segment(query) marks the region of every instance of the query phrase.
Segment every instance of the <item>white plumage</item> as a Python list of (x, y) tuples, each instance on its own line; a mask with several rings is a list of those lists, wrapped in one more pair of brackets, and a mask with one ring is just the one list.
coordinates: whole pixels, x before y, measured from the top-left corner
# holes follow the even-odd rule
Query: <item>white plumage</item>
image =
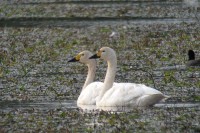
[(76, 62), (78, 61), (82, 63), (87, 65), (88, 67), (88, 74), (86, 80), (84, 84), (81, 92), (78, 98), (77, 103), (78, 107), (80, 105), (96, 105), (96, 100), (95, 100), (99, 93), (101, 88), (103, 88), (100, 86), (104, 84), (101, 82), (94, 82), (95, 75), (96, 71), (96, 61), (94, 59), (92, 60), (88, 58), (93, 54), (89, 51), (84, 51), (82, 52), (81, 52), (76, 56), (72, 59), (67, 62)]
[(102, 87), (100, 87), (104, 84), (101, 82), (93, 82), (89, 84), (86, 88), (82, 90), (80, 95), (79, 96), (77, 101), (77, 105), (96, 105), (96, 98), (99, 94), (100, 90)]
[(142, 84), (128, 83), (116, 83), (113, 85), (114, 80), (116, 71), (117, 63), (116, 55), (114, 50), (108, 47), (103, 47), (97, 52), (98, 53), (89, 58), (91, 59), (94, 58), (100, 58), (106, 61), (107, 61), (108, 65), (106, 76), (103, 84), (101, 89), (98, 90), (102, 90), (99, 93), (99, 94), (96, 99), (96, 105), (99, 107), (105, 107), (114, 106), (112, 107), (121, 106), (135, 106), (144, 107), (153, 105), (157, 103), (168, 96), (163, 95), (160, 91), (159, 91), (153, 88), (148, 87)]

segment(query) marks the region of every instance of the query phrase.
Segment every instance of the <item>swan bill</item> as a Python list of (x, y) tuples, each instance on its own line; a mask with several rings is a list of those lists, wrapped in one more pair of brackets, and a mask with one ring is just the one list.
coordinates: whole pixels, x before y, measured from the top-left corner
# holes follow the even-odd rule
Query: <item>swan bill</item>
[(76, 62), (80, 60), (81, 56), (81, 54), (79, 54), (72, 59), (67, 62)]
[(99, 58), (101, 57), (97, 54), (94, 54), (94, 55), (89, 58), (90, 59), (94, 59)]
[(75, 62), (80, 61), (76, 59), (78, 58), (73, 58), (67, 62)]

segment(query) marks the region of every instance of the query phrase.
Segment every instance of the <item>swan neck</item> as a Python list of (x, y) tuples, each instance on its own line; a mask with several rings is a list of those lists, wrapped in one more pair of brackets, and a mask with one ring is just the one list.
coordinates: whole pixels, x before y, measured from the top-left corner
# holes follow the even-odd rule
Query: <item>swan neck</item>
[(86, 88), (88, 85), (94, 81), (96, 70), (96, 62), (94, 61), (92, 61), (87, 64), (88, 68), (88, 72), (86, 80), (82, 89), (82, 90)]
[(104, 97), (103, 96), (106, 92), (107, 91), (111, 88), (112, 88), (115, 78), (116, 71), (117, 65), (117, 61), (115, 57), (114, 59), (113, 59), (109, 61), (107, 61), (108, 66), (105, 79), (104, 82), (103, 88), (101, 92), (100, 97)]

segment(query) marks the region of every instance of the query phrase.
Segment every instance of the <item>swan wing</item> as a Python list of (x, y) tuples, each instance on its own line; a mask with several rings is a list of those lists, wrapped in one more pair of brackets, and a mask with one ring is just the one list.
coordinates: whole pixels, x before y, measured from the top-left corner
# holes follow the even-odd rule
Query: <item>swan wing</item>
[(159, 101), (163, 98), (163, 94), (157, 90), (146, 86), (142, 84), (126, 83), (117, 83), (119, 84), (114, 84), (113, 87), (108, 90), (97, 105), (100, 106), (146, 106), (154, 104)]
[(84, 88), (78, 98), (77, 103), (78, 105), (82, 104), (80, 105), (94, 105), (96, 104), (96, 100), (95, 100), (96, 98), (99, 94), (101, 88), (103, 84), (102, 82), (94, 82), (90, 83), (85, 89)]

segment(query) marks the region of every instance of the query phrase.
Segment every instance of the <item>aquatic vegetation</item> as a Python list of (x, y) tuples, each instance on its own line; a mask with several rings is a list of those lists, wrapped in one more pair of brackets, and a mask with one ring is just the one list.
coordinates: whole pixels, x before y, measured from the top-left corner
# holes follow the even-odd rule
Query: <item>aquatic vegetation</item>
[[(191, 107), (176, 107), (176, 103), (199, 103), (200, 99), (200, 82), (199, 67), (182, 69), (177, 68), (166, 70), (160, 68), (168, 66), (183, 65), (187, 62), (187, 49), (195, 49), (197, 52), (197, 56), (199, 56), (200, 30), (198, 18), (198, 13), (190, 7), (180, 2), (171, 1), (169, 2), (164, 1), (153, 4), (142, 2), (138, 4), (133, 2), (118, 1), (118, 3), (108, 3), (104, 4), (96, 2), (97, 4), (78, 1), (60, 1), (52, 0), (46, 3), (46, 0), (40, 1), (15, 0), (1, 2), (0, 7), (0, 39), (1, 37), (0, 47), (0, 132), (111, 132), (200, 132), (199, 122), (200, 118), (199, 111), (199, 106)], [(129, 112), (123, 112), (91, 111), (87, 113), (75, 106), (76, 100), (80, 93), (81, 87), (84, 82), (85, 76), (87, 69), (80, 65), (67, 63), (68, 59), (78, 52), (87, 49), (94, 52), (102, 46), (109, 46), (116, 50), (118, 56), (118, 63), (119, 65), (116, 77), (116, 82), (127, 82), (144, 83), (161, 91), (165, 94), (171, 96), (166, 102), (175, 105), (171, 107), (166, 106), (143, 109), (135, 109)], [(106, 69), (106, 64), (100, 61), (98, 64), (98, 68), (96, 80), (100, 81), (104, 78)], [(67, 100), (72, 100), (72, 106), (67, 104)], [(114, 36), (110, 35), (115, 32)]]

